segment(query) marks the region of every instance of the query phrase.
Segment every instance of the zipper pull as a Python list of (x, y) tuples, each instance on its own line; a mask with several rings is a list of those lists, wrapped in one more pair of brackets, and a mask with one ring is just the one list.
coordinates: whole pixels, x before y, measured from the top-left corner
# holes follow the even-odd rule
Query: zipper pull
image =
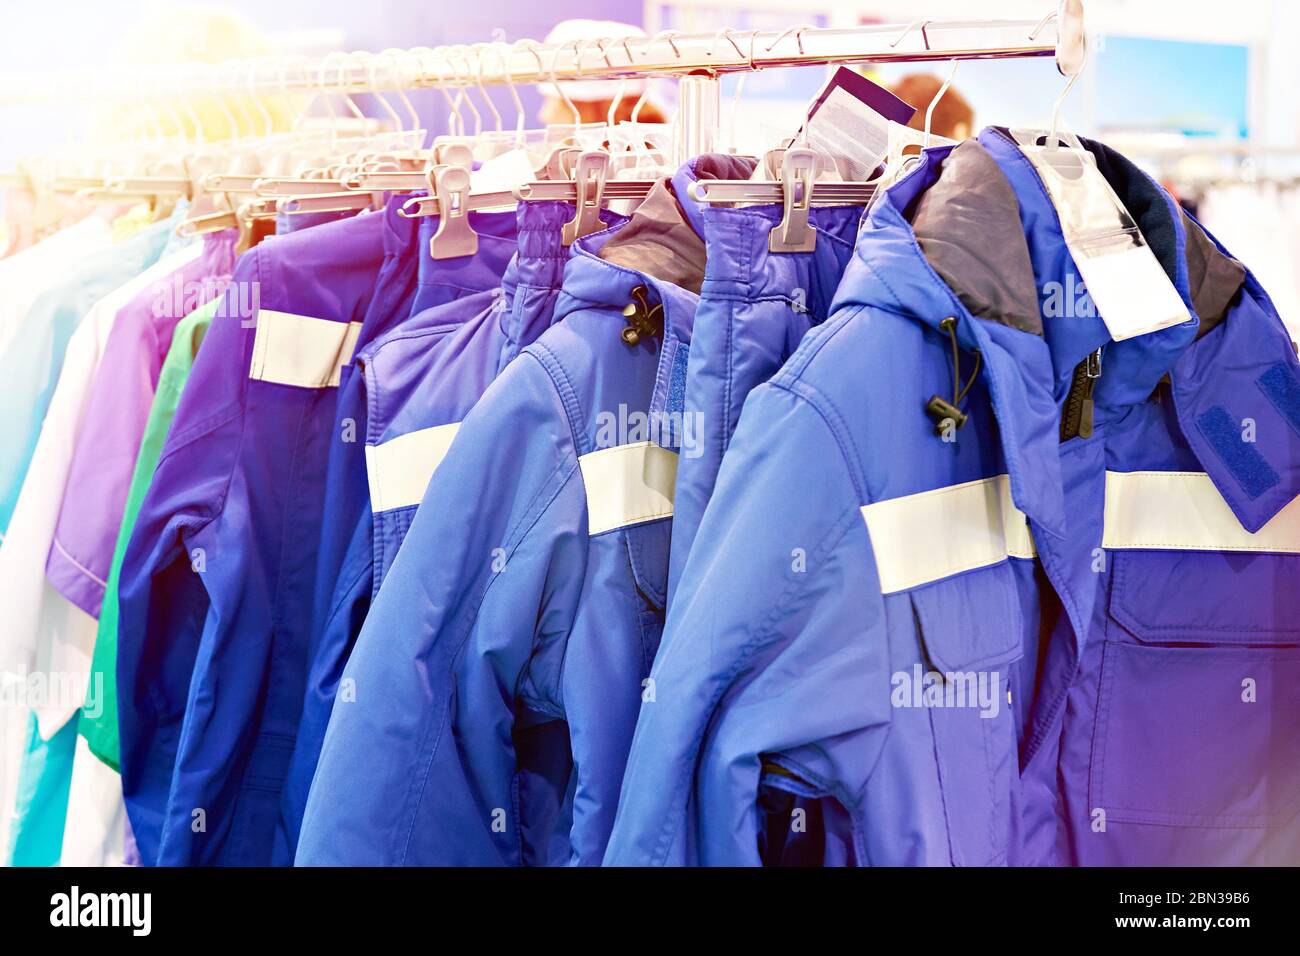
[(1093, 397), (1096, 381), (1101, 375), (1101, 349), (1099, 348), (1086, 359), (1083, 397), (1078, 430), (1078, 436), (1085, 438), (1092, 437), (1094, 423), (1094, 402)]

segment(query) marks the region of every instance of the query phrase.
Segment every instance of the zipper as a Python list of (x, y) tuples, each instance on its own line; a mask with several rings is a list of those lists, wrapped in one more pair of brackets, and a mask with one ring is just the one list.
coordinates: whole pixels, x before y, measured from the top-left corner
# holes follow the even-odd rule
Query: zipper
[(662, 621), (665, 617), (665, 609), (657, 602), (634, 580), (634, 587), (640, 597), (656, 615)]
[(1076, 437), (1088, 438), (1093, 434), (1094, 414), (1093, 393), (1102, 368), (1101, 357), (1103, 351), (1099, 348), (1087, 356), (1074, 370), (1072, 382), (1063, 407), (1059, 439), (1063, 442)]

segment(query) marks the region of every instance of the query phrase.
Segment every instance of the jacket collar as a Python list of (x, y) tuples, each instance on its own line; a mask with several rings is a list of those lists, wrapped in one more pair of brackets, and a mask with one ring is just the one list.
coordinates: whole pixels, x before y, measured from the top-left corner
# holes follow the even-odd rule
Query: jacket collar
[[(749, 158), (707, 153), (684, 164), (670, 179), (660, 180), (644, 214), (639, 209), (629, 218), (576, 241), (564, 275), (564, 287), (556, 318), (576, 308), (607, 308), (620, 311), (633, 300), (632, 289), (643, 285), (654, 291), (654, 299), (663, 304), (665, 341), (689, 345), (704, 267), (704, 208), (689, 196), (689, 184), (702, 179), (747, 178), (755, 163)], [(686, 287), (672, 280), (683, 279)]]
[[(624, 307), (636, 300), (631, 291), (641, 285), (652, 291), (649, 301), (662, 303), (664, 307), (664, 330), (688, 342), (698, 295), (657, 277), (650, 273), (619, 262), (607, 260), (600, 255), (604, 247), (632, 225), (631, 220), (622, 220), (603, 230), (578, 239), (573, 245), (565, 267), (562, 290), (556, 308), (556, 320), (578, 309), (607, 309), (621, 314)], [(617, 336), (620, 325), (611, 328), (611, 334)]]
[[(1300, 368), (1292, 342), (1269, 298), (1250, 271), (1242, 269), (1242, 284), (1219, 321), (1184, 350), (1170, 372), (1174, 405), (1183, 434), (1202, 466), (1244, 528), (1253, 534), (1300, 494)], [(1201, 232), (1222, 255), (1228, 255), (1207, 232)], [(1219, 281), (1220, 291), (1208, 293), (1211, 303), (1221, 298), (1223, 283)], [(1189, 216), (1189, 228), (1202, 228)]]
[(692, 183), (704, 180), (726, 180), (749, 179), (757, 165), (755, 160), (749, 157), (713, 153), (699, 156), (684, 164), (672, 177), (672, 188), (684, 215), (699, 236), (705, 236), (705, 215), (708, 208), (691, 197), (689, 188)]
[[(698, 295), (653, 275), (601, 257), (601, 250), (632, 224), (629, 220), (577, 240), (573, 245), (570, 258), (565, 267), (563, 285), (554, 313), (557, 322), (573, 312), (585, 309), (598, 309), (611, 313), (608, 333), (613, 344), (624, 347), (618, 340), (624, 325), (623, 308), (639, 300), (632, 292), (639, 286), (647, 288), (649, 304), (662, 304), (662, 334), (658, 339), (658, 357), (655, 383), (649, 409), (652, 413), (680, 413), (683, 409), (690, 336), (699, 299)], [(668, 447), (676, 447), (682, 436), (670, 431), (664, 439)], [(643, 343), (634, 348), (653, 347)]]

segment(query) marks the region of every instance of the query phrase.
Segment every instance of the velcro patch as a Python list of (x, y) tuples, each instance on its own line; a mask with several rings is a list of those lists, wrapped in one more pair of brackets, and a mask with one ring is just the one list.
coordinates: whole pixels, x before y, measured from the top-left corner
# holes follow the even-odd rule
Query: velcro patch
[(1300, 435), (1300, 383), (1290, 365), (1284, 362), (1279, 362), (1272, 366), (1257, 379), (1257, 384), (1295, 431)]
[(1197, 424), (1202, 434), (1211, 445), (1252, 501), (1279, 483), (1280, 477), (1253, 444), (1244, 439), (1241, 427), (1224, 407), (1215, 405), (1197, 417)]

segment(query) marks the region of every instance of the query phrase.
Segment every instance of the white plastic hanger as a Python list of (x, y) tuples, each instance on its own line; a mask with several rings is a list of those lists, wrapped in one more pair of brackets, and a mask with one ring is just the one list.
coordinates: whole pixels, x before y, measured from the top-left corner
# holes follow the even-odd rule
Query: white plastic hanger
[(876, 178), (867, 181), (882, 190), (898, 180), (905, 173), (920, 161), (920, 155), (906, 152), (910, 146), (917, 146), (923, 151), (933, 146), (952, 145), (957, 141), (932, 133), (932, 122), (935, 109), (952, 84), (960, 64), (959, 60), (953, 60), (948, 76), (926, 108), (924, 129), (920, 131), (890, 120), (887, 127), (888, 147), (882, 172)]

